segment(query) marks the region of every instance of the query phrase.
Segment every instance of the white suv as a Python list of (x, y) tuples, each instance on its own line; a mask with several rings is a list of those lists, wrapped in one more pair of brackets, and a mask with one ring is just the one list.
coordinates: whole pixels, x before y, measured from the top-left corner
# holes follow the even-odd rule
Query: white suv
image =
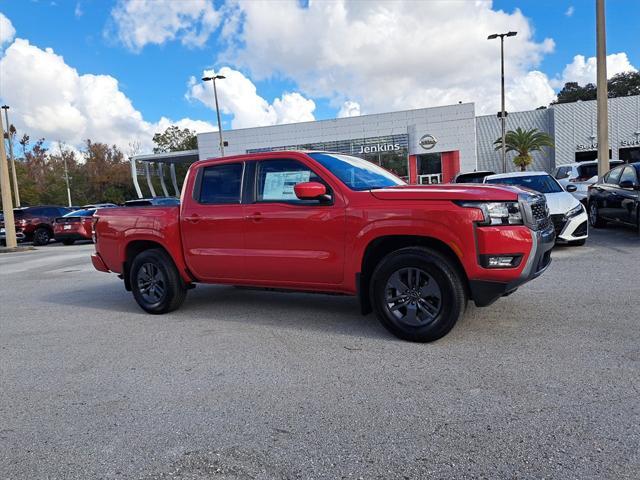
[[(593, 161), (587, 161), (562, 165), (557, 167), (551, 175), (561, 184), (564, 189), (570, 193), (581, 202), (586, 205), (589, 186), (597, 182), (598, 178), (598, 160)], [(610, 168), (623, 164), (624, 162), (620, 160), (610, 160)], [(575, 190), (568, 185), (575, 185)]]

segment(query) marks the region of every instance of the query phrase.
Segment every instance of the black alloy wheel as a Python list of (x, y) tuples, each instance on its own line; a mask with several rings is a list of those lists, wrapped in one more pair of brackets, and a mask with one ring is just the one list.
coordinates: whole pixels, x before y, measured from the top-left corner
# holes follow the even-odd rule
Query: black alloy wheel
[(454, 260), (432, 249), (421, 247), (409, 247), (392, 252), (380, 262), (371, 276), (370, 299), (376, 315), (384, 327), (399, 338), (417, 342), (427, 342), (436, 340), (447, 334), (462, 316), (466, 307), (467, 297), (462, 275)]
[(151, 249), (142, 252), (133, 259), (129, 274), (130, 283), (134, 297), (141, 308), (149, 313), (156, 314), (163, 314), (177, 309), (183, 302), (186, 296), (187, 288), (170, 256), (163, 249)]
[(386, 306), (389, 314), (405, 324), (418, 327), (429, 324), (436, 319), (442, 307), (442, 293), (439, 286), (432, 276), (420, 268), (405, 267), (397, 270), (389, 277), (385, 290)]
[(51, 238), (51, 234), (48, 229), (43, 227), (40, 227), (35, 230), (33, 237), (33, 244), (36, 246), (41, 246), (46, 245), (50, 242)]

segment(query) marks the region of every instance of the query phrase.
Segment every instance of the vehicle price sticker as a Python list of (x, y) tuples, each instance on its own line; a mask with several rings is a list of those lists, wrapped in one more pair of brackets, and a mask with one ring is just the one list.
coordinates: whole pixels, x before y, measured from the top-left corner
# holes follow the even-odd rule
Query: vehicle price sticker
[(262, 196), (263, 200), (293, 200), (297, 199), (294, 190), (294, 186), (299, 183), (308, 182), (310, 178), (311, 171), (291, 171), (289, 172), (270, 172), (266, 173), (264, 187)]
[(71, 229), (71, 225), (64, 225), (63, 229), (66, 230), (67, 230)]

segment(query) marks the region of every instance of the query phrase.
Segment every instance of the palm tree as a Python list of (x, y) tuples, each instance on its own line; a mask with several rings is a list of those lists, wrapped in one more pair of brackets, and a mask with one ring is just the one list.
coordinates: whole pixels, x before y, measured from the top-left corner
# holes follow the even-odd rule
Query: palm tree
[[(514, 130), (507, 131), (505, 137), (506, 152), (514, 151), (519, 154), (513, 159), (513, 163), (520, 168), (521, 171), (526, 171), (527, 166), (531, 164), (533, 160), (530, 153), (536, 151), (541, 151), (543, 147), (554, 147), (554, 141), (552, 137), (546, 133), (542, 132), (535, 128), (528, 130), (524, 130), (519, 127)], [(502, 138), (498, 138), (494, 143), (496, 152), (502, 148)]]

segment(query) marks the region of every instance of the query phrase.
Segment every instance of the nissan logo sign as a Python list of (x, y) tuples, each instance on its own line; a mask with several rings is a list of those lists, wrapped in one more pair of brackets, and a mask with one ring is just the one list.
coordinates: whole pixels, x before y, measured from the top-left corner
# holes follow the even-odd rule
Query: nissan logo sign
[(433, 135), (429, 134), (425, 134), (420, 138), (419, 143), (422, 148), (426, 150), (428, 150), (434, 148), (437, 142), (437, 140)]

